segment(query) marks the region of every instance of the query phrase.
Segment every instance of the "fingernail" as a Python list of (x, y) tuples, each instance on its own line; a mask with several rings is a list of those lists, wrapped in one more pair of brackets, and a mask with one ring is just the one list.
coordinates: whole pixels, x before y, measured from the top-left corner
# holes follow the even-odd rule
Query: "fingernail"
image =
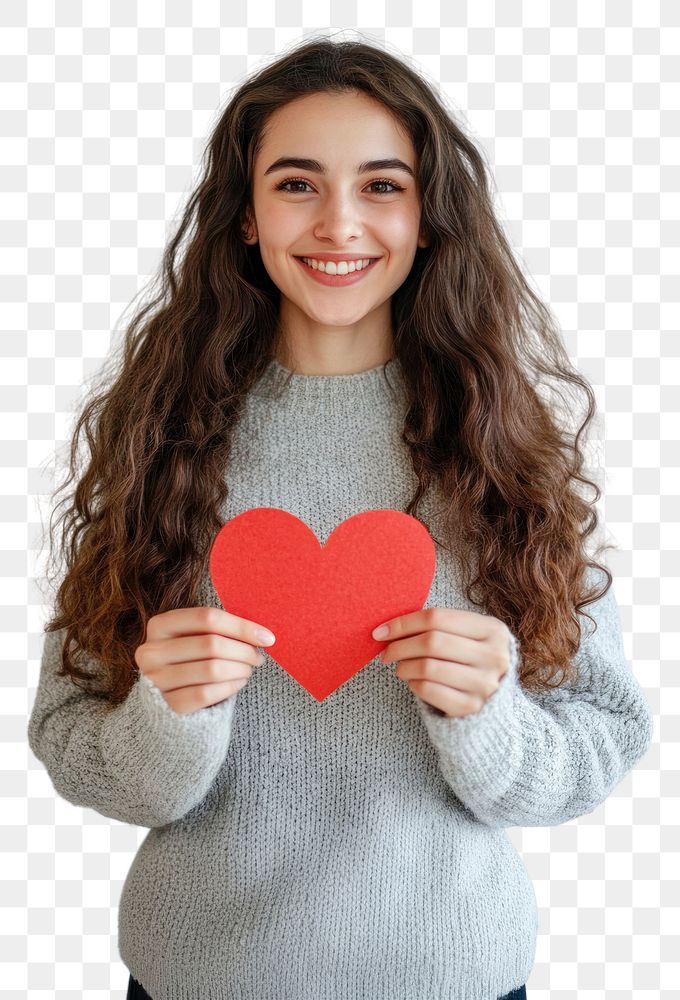
[(373, 638), (377, 639), (381, 639), (386, 637), (389, 633), (389, 626), (385, 624), (380, 626), (373, 630)]
[(270, 644), (276, 641), (274, 636), (269, 630), (261, 628), (256, 628), (256, 637), (260, 643), (265, 644)]

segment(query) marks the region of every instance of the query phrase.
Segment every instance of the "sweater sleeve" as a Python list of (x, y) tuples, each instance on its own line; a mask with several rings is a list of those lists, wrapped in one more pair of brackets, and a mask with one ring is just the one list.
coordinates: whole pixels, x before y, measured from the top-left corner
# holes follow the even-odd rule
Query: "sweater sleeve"
[(44, 764), (56, 792), (74, 805), (91, 808), (101, 814), (131, 824), (148, 827), (163, 826), (181, 817), (204, 799), (227, 753), (236, 693), (224, 701), (188, 714), (177, 714), (163, 698), (161, 691), (142, 673), (123, 702), (113, 708), (100, 697), (86, 693), (68, 677), (57, 676), (66, 629), (45, 633), (38, 688), (28, 723), (28, 743), (36, 758)]
[(612, 586), (601, 599), (584, 607), (597, 623), (597, 629), (582, 612), (582, 640), (576, 656), (581, 677), (549, 692), (531, 693), (520, 686), (518, 675), (520, 653), (517, 638), (511, 633), (511, 665), (497, 689), (477, 714), (450, 718), (416, 698), (424, 723), (436, 751), (442, 776), (456, 795), (483, 823), (492, 827), (557, 825), (595, 810), (645, 754), (653, 737), (653, 718), (644, 693), (625, 658), (618, 607)]

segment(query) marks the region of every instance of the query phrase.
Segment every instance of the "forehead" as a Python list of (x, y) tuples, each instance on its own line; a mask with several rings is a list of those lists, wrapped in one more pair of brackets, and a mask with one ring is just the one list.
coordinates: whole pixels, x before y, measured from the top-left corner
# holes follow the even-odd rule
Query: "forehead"
[(269, 118), (263, 131), (256, 160), (259, 164), (264, 156), (283, 155), (315, 158), (322, 161), (346, 162), (352, 165), (370, 157), (398, 156), (411, 165), (415, 164), (415, 153), (410, 137), (398, 121), (383, 104), (363, 93), (329, 93), (324, 92), (299, 97), (276, 110)]

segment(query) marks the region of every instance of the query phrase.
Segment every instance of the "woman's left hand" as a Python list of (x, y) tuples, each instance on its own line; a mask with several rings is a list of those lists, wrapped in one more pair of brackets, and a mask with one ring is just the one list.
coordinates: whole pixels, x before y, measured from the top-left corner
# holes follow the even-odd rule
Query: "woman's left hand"
[(387, 636), (373, 635), (376, 639), (388, 638), (389, 642), (380, 655), (382, 662), (400, 661), (395, 675), (406, 681), (417, 696), (449, 717), (459, 717), (478, 713), (491, 695), (495, 692), (510, 666), (509, 629), (503, 622), (492, 616), (461, 609), (429, 608), (388, 620), (389, 632)]

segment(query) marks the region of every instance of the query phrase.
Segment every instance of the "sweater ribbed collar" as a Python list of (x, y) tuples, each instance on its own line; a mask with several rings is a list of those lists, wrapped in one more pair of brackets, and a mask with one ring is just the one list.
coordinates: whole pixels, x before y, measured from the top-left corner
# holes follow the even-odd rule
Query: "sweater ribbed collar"
[(251, 389), (253, 395), (270, 399), (279, 398), (298, 404), (330, 403), (347, 401), (357, 406), (382, 403), (391, 398), (402, 398), (404, 386), (403, 377), (399, 361), (392, 357), (387, 363), (357, 373), (346, 375), (310, 375), (292, 371), (273, 358), (264, 373)]

